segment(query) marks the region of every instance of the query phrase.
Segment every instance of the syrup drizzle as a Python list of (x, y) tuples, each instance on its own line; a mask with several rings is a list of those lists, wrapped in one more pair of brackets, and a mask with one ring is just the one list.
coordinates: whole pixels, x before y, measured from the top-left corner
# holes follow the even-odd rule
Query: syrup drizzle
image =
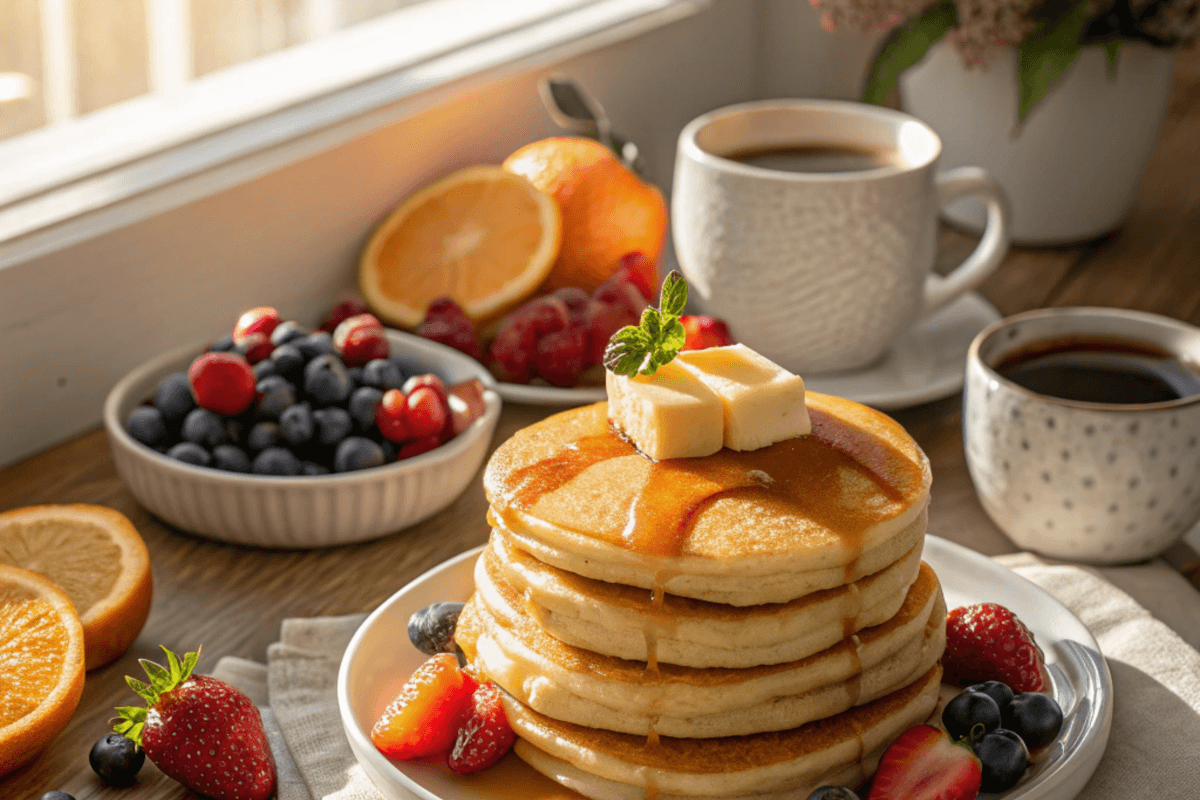
[[(829, 499), (841, 497), (844, 482), (852, 475), (866, 476), (891, 502), (904, 499), (904, 489), (920, 479), (919, 468), (887, 443), (855, 429), (817, 409), (810, 409), (814, 434), (787, 440), (757, 450), (742, 452), (723, 450), (709, 457), (650, 462), (647, 478), (629, 502), (622, 531), (593, 534), (636, 553), (669, 557), (679, 556), (698, 515), (722, 498), (739, 497), (777, 512), (799, 514), (842, 536), (850, 556), (847, 572), (855, 568), (865, 530), (880, 520), (880, 511)], [(504, 480), (503, 494), (510, 506), (528, 512), (542, 496), (557, 491), (597, 464), (616, 458), (640, 456), (634, 447), (611, 429), (603, 415), (603, 407), (593, 407), (595, 433), (582, 436), (547, 458), (512, 471)]]

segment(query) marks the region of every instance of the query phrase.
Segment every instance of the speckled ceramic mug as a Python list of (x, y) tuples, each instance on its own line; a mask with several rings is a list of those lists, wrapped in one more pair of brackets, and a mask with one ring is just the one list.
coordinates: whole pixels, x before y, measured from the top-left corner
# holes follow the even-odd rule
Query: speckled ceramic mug
[(1200, 519), (1200, 394), (1158, 403), (1130, 404), (1079, 402), (1035, 393), (999, 374), (994, 368), (1008, 357), (1038, 341), (1095, 338), (1142, 341), (1175, 355), (1188, 365), (1200, 365), (1200, 329), (1167, 317), (1119, 309), (1087, 308), (1040, 309), (1006, 318), (979, 333), (969, 350), (964, 395), (963, 431), (968, 469), (983, 508), (1016, 545), (1053, 557), (1103, 564), (1126, 563), (1156, 556), (1172, 545)]
[[(800, 374), (856, 369), (872, 364), (910, 324), (980, 284), (1002, 260), (1009, 243), (1007, 206), (999, 185), (980, 168), (966, 167), (938, 173), (941, 141), (930, 126), (902, 112), (867, 104), (828, 100), (772, 100), (742, 104), (713, 111), (689, 123), (681, 132), (677, 152), (671, 215), (676, 256), (692, 291), (707, 311), (728, 321), (738, 339), (783, 366)], [(964, 196), (979, 196), (987, 206), (987, 227), (977, 249), (946, 278), (933, 275), (939, 209)], [(840, 171), (804, 171), (802, 165), (786, 169), (735, 160), (741, 153), (798, 149), (848, 150), (877, 155), (878, 166)]]

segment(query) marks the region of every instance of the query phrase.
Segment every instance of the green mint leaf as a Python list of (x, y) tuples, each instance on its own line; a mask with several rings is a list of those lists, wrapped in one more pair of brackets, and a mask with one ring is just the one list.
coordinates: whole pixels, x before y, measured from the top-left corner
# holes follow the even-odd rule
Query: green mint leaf
[(922, 60), (930, 48), (956, 25), (957, 16), (953, 0), (944, 0), (927, 9), (917, 17), (893, 29), (885, 39), (871, 65), (863, 96), (865, 102), (885, 106), (891, 93), (896, 87), (902, 73)]
[(664, 329), (661, 339), (661, 345), (660, 349), (664, 352), (669, 352), (670, 356), (669, 360), (675, 357), (685, 344), (686, 338), (686, 331), (681, 321), (677, 318), (673, 318), (667, 324)]
[(1117, 70), (1120, 52), (1123, 44), (1123, 40), (1111, 40), (1104, 43), (1107, 58), (1108, 76), (1110, 80), (1115, 80), (1117, 76)]
[(688, 297), (688, 289), (687, 284), (681, 273), (676, 270), (672, 270), (665, 279), (660, 293), (659, 312), (664, 318), (677, 318), (682, 316)]
[(1054, 22), (1045, 24), (1027, 36), (1019, 46), (1018, 73), (1020, 93), (1019, 120), (1023, 122), (1046, 93), (1061, 81), (1078, 57), (1081, 49), (1081, 39), (1088, 22), (1088, 0), (1081, 0), (1062, 18)]
[(605, 351), (603, 362), (606, 368), (618, 375), (635, 375), (651, 349), (652, 344), (648, 335), (640, 326), (625, 326), (617, 331), (610, 339)]
[(660, 338), (663, 325), (663, 316), (654, 307), (648, 307), (643, 311), (639, 327), (645, 334), (649, 342), (651, 349), (656, 347)]

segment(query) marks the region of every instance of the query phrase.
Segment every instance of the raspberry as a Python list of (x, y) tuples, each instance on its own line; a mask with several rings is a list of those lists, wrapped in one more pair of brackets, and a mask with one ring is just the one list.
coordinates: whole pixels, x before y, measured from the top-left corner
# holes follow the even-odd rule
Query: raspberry
[(256, 385), (254, 373), (249, 364), (242, 356), (231, 353), (207, 353), (194, 360), (188, 371), (189, 384), (197, 405), (215, 413), (232, 416), (243, 413), (256, 398)]
[(458, 305), (451, 298), (439, 298), (431, 303), (427, 309), (426, 316), (417, 333), (423, 337), (451, 347), (482, 362), (483, 358), (474, 323)]
[(340, 323), (347, 319), (368, 312), (365, 306), (359, 299), (351, 298), (342, 301), (328, 312), (324, 318), (318, 330), (325, 331), (332, 333)]
[(623, 304), (618, 305), (596, 301), (591, 301), (585, 330), (586, 339), (584, 365), (585, 369), (601, 362), (606, 348), (611, 337), (616, 331), (628, 325), (636, 325), (639, 319)]
[(589, 294), (583, 289), (576, 287), (564, 287), (556, 290), (553, 294), (565, 304), (568, 314), (568, 318), (571, 323), (582, 324), (586, 322), (591, 299)]
[(640, 251), (634, 251), (624, 255), (614, 276), (619, 279), (634, 285), (647, 303), (654, 303), (656, 290), (660, 283), (655, 263)]
[(538, 373), (546, 380), (555, 386), (568, 387), (576, 385), (580, 374), (584, 370), (587, 351), (587, 341), (584, 329), (580, 326), (570, 326), (560, 331), (546, 335), (540, 339), (537, 345), (536, 365)]
[(602, 284), (593, 292), (592, 300), (618, 306), (625, 309), (638, 319), (648, 304), (641, 291), (632, 283), (627, 280), (618, 272)]

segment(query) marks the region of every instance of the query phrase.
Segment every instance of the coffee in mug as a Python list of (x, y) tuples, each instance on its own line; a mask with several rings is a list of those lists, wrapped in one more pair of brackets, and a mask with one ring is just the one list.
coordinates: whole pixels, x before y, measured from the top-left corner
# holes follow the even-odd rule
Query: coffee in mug
[[(1008, 247), (1008, 214), (1001, 189), (983, 170), (967, 167), (939, 174), (936, 166), (942, 143), (930, 127), (903, 112), (859, 103), (822, 100), (776, 100), (743, 104), (711, 112), (689, 123), (680, 134), (672, 202), (672, 229), (677, 258), (692, 291), (707, 312), (726, 319), (738, 339), (794, 373), (861, 369), (880, 357), (896, 336), (917, 320), (978, 285), (997, 267)], [(946, 279), (933, 275), (939, 208), (968, 194), (984, 197), (989, 209), (989, 225), (976, 251)]]

